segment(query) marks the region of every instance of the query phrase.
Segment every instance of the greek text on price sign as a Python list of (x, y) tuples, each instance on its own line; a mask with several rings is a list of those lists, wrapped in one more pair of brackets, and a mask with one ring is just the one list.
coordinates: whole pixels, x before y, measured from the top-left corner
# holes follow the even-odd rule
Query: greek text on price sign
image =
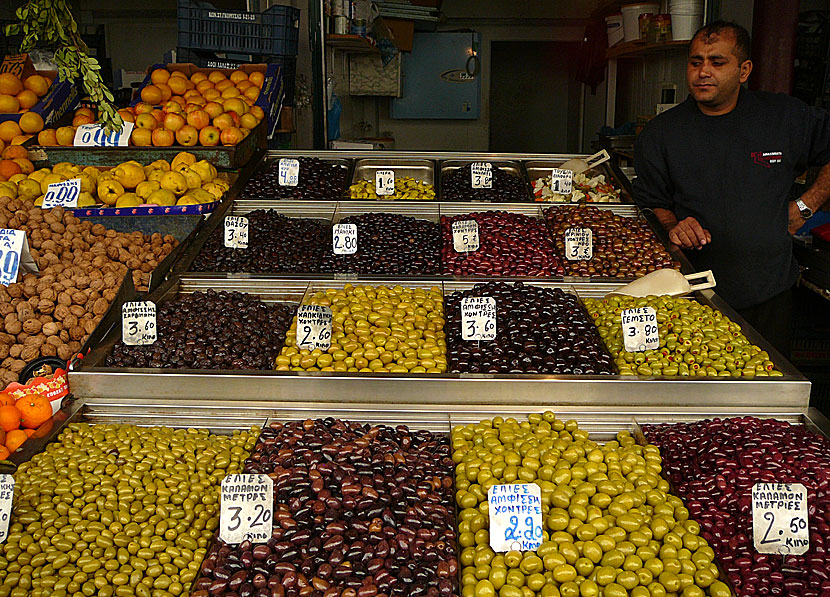
[(256, 543), (265, 543), (271, 538), (273, 523), (273, 481), (267, 474), (233, 474), (225, 477), (221, 484), (220, 523), (220, 539), (229, 544), (238, 544), (246, 540)]
[(488, 491), (488, 501), (490, 525), (489, 531), (490, 546), (495, 552), (520, 551), (534, 551), (541, 545), (543, 536), (542, 523), (541, 488), (534, 483), (516, 484), (492, 485)]
[(278, 184), (281, 186), (286, 186), (297, 187), (299, 180), (299, 160), (291, 158), (283, 158), (279, 160), (278, 171)]
[(591, 228), (568, 228), (565, 233), (565, 251), (567, 259), (573, 261), (586, 261), (592, 259), (593, 255), (593, 236)]
[(485, 341), (495, 340), (497, 329), (497, 319), (496, 300), (492, 297), (465, 297), (461, 303), (462, 333), (462, 340)]
[(6, 286), (16, 282), (24, 244), (26, 241), (25, 232), (20, 230), (4, 229), (0, 229), (0, 285)]
[(478, 250), (480, 245), (479, 236), (479, 228), (476, 220), (460, 220), (452, 223), (453, 247), (456, 252), (473, 252)]
[(317, 305), (303, 305), (298, 308), (297, 315), (296, 340), (298, 348), (312, 351), (316, 349), (328, 350), (331, 345), (333, 313), (329, 307)]
[(376, 194), (379, 196), (384, 196), (393, 195), (395, 191), (395, 174), (393, 170), (376, 170), (375, 181)]
[(650, 307), (640, 307), (642, 308), (626, 309), (621, 312), (621, 320), (624, 339), (624, 349), (628, 352), (642, 352), (646, 350), (654, 350), (659, 348), (659, 334), (655, 308)]
[(12, 475), (3, 473), (0, 477), (0, 545), (4, 542), (8, 535), (8, 531), (13, 503), (14, 479)]
[(471, 165), (471, 185), (473, 189), (491, 189), (493, 176), (492, 168), (492, 164), (488, 162), (476, 162)]
[(49, 209), (60, 206), (65, 207), (77, 207), (77, 200), (81, 191), (81, 180), (78, 178), (68, 180), (49, 184), (41, 205), (42, 209)]
[(249, 225), (247, 217), (235, 216), (226, 216), (224, 222), (224, 246), (230, 248), (236, 248), (247, 249), (248, 247)]
[(335, 224), (333, 227), (333, 253), (338, 255), (349, 254), (353, 254), (357, 252), (357, 224)]
[(131, 346), (141, 346), (150, 345), (156, 342), (157, 336), (156, 305), (150, 301), (125, 302), (122, 307), (122, 339), (125, 344)]
[(570, 195), (573, 190), (573, 171), (564, 169), (553, 168), (551, 176), (551, 190), (555, 193), (565, 195)]
[(766, 554), (801, 555), (808, 551), (810, 538), (808, 520), (807, 488), (801, 483), (758, 483), (752, 486), (752, 497), (753, 541), (757, 552)]
[(119, 131), (109, 132), (106, 131), (104, 125), (98, 124), (84, 124), (79, 126), (76, 131), (73, 142), (73, 146), (102, 147), (114, 147), (118, 146), (123, 147), (127, 146), (135, 123), (125, 121)]

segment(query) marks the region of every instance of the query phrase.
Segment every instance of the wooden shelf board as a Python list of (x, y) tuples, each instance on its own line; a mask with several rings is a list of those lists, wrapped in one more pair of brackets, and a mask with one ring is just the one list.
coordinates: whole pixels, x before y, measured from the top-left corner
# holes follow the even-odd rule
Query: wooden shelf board
[(335, 49), (356, 53), (375, 53), (379, 51), (376, 46), (372, 45), (368, 39), (364, 37), (356, 35), (344, 35), (330, 34), (326, 36), (326, 45)]
[(656, 44), (639, 41), (623, 42), (608, 49), (606, 55), (608, 59), (632, 57), (641, 56), (649, 54), (682, 50), (688, 47), (689, 41), (685, 40), (672, 41)]

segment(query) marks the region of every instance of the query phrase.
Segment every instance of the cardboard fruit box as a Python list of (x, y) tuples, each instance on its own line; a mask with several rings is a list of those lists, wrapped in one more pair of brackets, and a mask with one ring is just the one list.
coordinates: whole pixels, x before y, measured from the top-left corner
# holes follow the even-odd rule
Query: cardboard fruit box
[[(27, 53), (18, 55), (10, 55), (5, 57), (0, 72), (11, 72), (21, 78), (36, 74), (45, 76), (53, 80), (52, 84), (46, 94), (39, 99), (38, 103), (27, 111), (39, 114), (47, 127), (59, 120), (63, 115), (71, 111), (79, 104), (80, 94), (76, 85), (70, 81), (62, 81), (58, 79), (56, 71), (36, 71)], [(0, 122), (10, 121), (19, 122), (23, 113), (15, 113), (11, 114), (0, 114)]]

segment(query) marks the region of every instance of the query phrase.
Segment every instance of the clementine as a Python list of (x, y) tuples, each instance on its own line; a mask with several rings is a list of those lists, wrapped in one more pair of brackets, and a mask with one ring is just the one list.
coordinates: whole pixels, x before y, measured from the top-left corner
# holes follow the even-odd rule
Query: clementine
[(153, 84), (157, 85), (161, 84), (165, 84), (170, 77), (170, 72), (163, 68), (155, 69), (151, 74), (151, 79)]
[(16, 398), (10, 394), (4, 392), (0, 394), (0, 406), (12, 405), (16, 402)]
[(157, 105), (162, 103), (163, 99), (163, 94), (161, 89), (155, 85), (146, 85), (141, 91), (141, 100), (152, 105)]
[(15, 406), (9, 405), (0, 406), (0, 427), (7, 432), (17, 429), (19, 429), (21, 420), (21, 413)]
[(244, 71), (238, 70), (234, 70), (231, 74), (229, 78), (234, 84), (238, 84), (242, 81), (248, 81), (248, 75)]
[(29, 438), (23, 430), (16, 429), (7, 433), (6, 442), (6, 447), (10, 453), (13, 453)]
[(264, 82), (264, 73), (258, 71), (248, 74), (248, 80), (252, 82), (256, 87), (261, 88)]
[(23, 428), (35, 429), (38, 427), (52, 416), (52, 409), (50, 401), (42, 395), (32, 394), (23, 397), (15, 403), (15, 407), (21, 412), (21, 420)]

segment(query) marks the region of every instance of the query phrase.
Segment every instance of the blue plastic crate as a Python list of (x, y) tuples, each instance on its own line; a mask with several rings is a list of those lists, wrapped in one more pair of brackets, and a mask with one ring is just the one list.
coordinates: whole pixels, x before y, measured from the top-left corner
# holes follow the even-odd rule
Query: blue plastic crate
[(275, 55), (296, 55), (298, 50), (299, 28), (299, 9), (287, 6), (273, 6), (260, 13), (230, 10), (220, 10), (205, 2), (194, 3), (189, 0), (178, 0), (178, 46), (185, 49)]

